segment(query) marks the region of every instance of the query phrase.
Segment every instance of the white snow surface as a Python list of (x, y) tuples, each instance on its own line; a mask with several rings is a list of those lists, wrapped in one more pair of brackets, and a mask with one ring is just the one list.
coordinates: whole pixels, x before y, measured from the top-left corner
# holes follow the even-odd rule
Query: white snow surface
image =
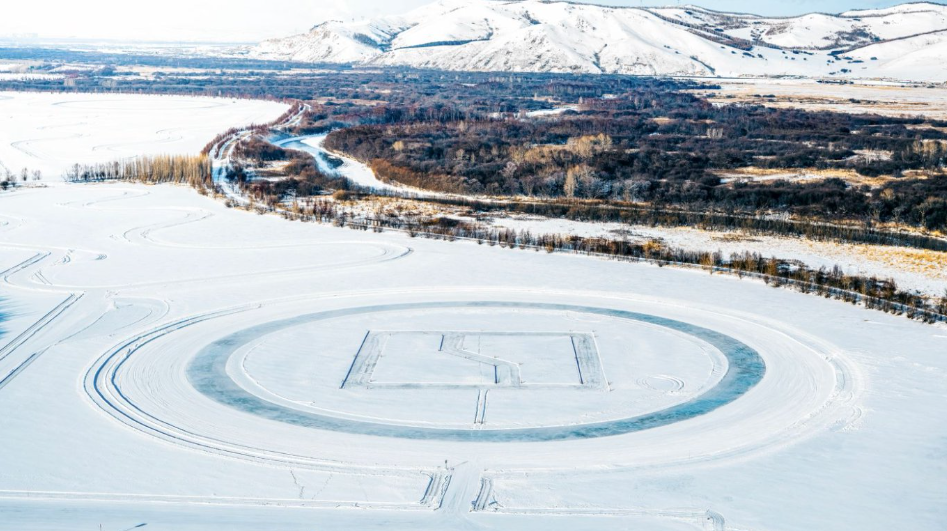
[[(181, 186), (60, 185), (0, 194), (0, 311), (4, 316), (0, 341), (0, 502), (0, 529), (127, 529), (146, 523), (148, 529), (311, 529), (313, 522), (331, 529), (769, 529), (938, 530), (946, 516), (947, 476), (943, 457), (947, 330), (751, 281), (688, 270), (359, 231), (295, 222), (233, 210)], [(733, 368), (718, 347), (684, 329), (548, 305), (595, 308), (670, 319), (725, 335), (756, 350), (767, 368), (758, 384), (721, 408), (667, 425), (612, 436), (532, 442), (482, 442), (360, 434), (293, 424), (220, 402), (201, 390), (189, 371), (206, 347), (233, 349), (221, 377), (285, 415), (320, 414), (342, 422), (372, 422), (399, 430), (571, 427), (653, 411), (700, 397)], [(591, 369), (574, 366), (582, 336), (595, 338), (584, 351), (598, 356)], [(521, 374), (512, 380), (483, 370), (496, 364)], [(376, 365), (353, 366), (363, 352), (380, 354)], [(270, 327), (260, 335), (228, 339), (260, 325)], [(597, 370), (601, 387), (582, 385)], [(370, 333), (388, 342), (365, 344)]]
[(219, 133), (232, 127), (268, 122), (280, 116), (289, 107), (284, 104), (266, 101), (195, 97), (107, 94), (20, 93), (1, 92), (0, 97), (0, 118), (3, 122), (0, 132), (0, 173), (5, 169), (16, 175), (24, 168), (42, 171), (46, 180), (58, 180), (69, 167), (75, 164), (101, 163), (143, 155), (176, 154), (196, 154)]
[(526, 216), (514, 216), (506, 218), (501, 217), (491, 220), (494, 226), (543, 234), (565, 234), (616, 239), (625, 238), (629, 241), (644, 242), (657, 239), (672, 247), (695, 251), (718, 251), (725, 255), (747, 252), (788, 260), (797, 260), (814, 269), (824, 267), (830, 270), (837, 265), (847, 273), (895, 280), (900, 287), (934, 296), (942, 296), (947, 290), (947, 271), (933, 266), (909, 268), (909, 260), (897, 260), (899, 247), (823, 242), (800, 238), (745, 234), (740, 232), (716, 232), (687, 227), (655, 227), (606, 222), (587, 222)]
[[(883, 44), (947, 29), (947, 7), (935, 4), (906, 4), (896, 9), (852, 12), (840, 15), (815, 13), (792, 18), (770, 18), (717, 12), (695, 7), (655, 8), (624, 8), (531, 0), (498, 1), (486, 0), (453, 1), (449, 0), (411, 11), (403, 15), (356, 22), (328, 22), (305, 34), (267, 41), (251, 50), (250, 56), (265, 59), (410, 66), (451, 70), (486, 71), (602, 73), (691, 76), (778, 76), (874, 78), (927, 81), (947, 81), (947, 72), (934, 68), (936, 61), (902, 60), (903, 49), (877, 47)], [(871, 45), (876, 60), (859, 63), (859, 58), (846, 53), (848, 49)], [(941, 51), (927, 40), (917, 40), (915, 47), (934, 46), (926, 54), (935, 58)], [(727, 36), (742, 39), (741, 49), (726, 41)], [(838, 57), (828, 54), (834, 49), (842, 52)]]
[(876, 40), (896, 39), (947, 28), (947, 6), (930, 3), (907, 3), (887, 9), (849, 11), (841, 14), (813, 13), (792, 17), (763, 17), (752, 15), (719, 12), (694, 6), (657, 8), (650, 10), (671, 20), (676, 21), (711, 32), (719, 31), (743, 39), (762, 42), (774, 46), (795, 49), (843, 49), (847, 47), (870, 44)]
[[(0, 530), (191, 530), (428, 529), (647, 530), (943, 529), (947, 494), (943, 441), (947, 439), (947, 330), (825, 299), (701, 271), (419, 238), (302, 223), (230, 209), (185, 187), (54, 183), (0, 194)], [(736, 374), (725, 347), (731, 340), (755, 351), (766, 368), (752, 386), (721, 407), (641, 430), (556, 440), (477, 440), (477, 434), (567, 432), (696, 403)], [(347, 159), (343, 172), (378, 186), (369, 170)], [(220, 351), (216, 372), (194, 372), (208, 354)], [(143, 110), (161, 99), (127, 97), (124, 107)], [(227, 403), (210, 388), (244, 392), (242, 401)], [(331, 419), (328, 427), (289, 422), (307, 415)], [(444, 439), (437, 430), (460, 431), (474, 440)], [(369, 432), (345, 431), (359, 422), (373, 426)], [(607, 227), (566, 227), (571, 233)], [(685, 233), (679, 241), (705, 245)]]
[(866, 46), (851, 53), (852, 57), (877, 65), (872, 68), (882, 77), (900, 79), (912, 79), (924, 81), (941, 81), (947, 78), (947, 64), (944, 60), (947, 55), (947, 30)]

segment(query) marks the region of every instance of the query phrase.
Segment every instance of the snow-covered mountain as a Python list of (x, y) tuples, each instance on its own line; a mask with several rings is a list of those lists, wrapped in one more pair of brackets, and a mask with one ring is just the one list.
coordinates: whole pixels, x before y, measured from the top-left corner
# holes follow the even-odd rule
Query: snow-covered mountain
[(715, 76), (824, 76), (947, 81), (947, 67), (941, 59), (947, 51), (947, 6), (933, 3), (911, 3), (885, 9), (853, 11), (835, 15), (817, 13), (791, 18), (774, 18), (719, 12), (696, 7), (624, 8), (541, 0), (441, 0), (403, 15), (356, 22), (326, 22), (301, 35), (267, 41), (250, 50), (250, 56), (262, 59), (405, 66), (474, 71), (513, 71)]

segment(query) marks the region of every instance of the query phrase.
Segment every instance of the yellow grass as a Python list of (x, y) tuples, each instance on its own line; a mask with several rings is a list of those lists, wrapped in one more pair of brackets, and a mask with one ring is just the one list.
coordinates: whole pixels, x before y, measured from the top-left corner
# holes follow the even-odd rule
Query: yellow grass
[(890, 176), (869, 177), (860, 175), (853, 170), (845, 169), (817, 169), (813, 168), (791, 169), (774, 169), (754, 167), (747, 167), (715, 172), (720, 178), (751, 181), (757, 178), (766, 177), (781, 177), (788, 181), (801, 182), (807, 182), (823, 180), (831, 178), (837, 178), (854, 185), (868, 185), (874, 187), (879, 187), (894, 178)]
[(864, 246), (851, 245), (850, 250), (855, 254), (875, 262), (882, 263), (900, 270), (913, 272), (938, 281), (943, 281), (945, 290), (947, 290), (947, 253), (925, 250), (896, 247)]

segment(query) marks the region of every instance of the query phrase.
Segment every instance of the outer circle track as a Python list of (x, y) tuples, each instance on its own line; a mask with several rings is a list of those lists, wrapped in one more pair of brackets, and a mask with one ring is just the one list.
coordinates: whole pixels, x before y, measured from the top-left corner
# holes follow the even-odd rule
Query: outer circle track
[[(724, 334), (684, 322), (642, 313), (595, 307), (546, 303), (480, 301), (476, 302), (425, 302), (368, 306), (307, 314), (261, 324), (233, 333), (206, 346), (193, 358), (187, 369), (188, 380), (195, 389), (219, 403), (266, 419), (303, 427), (357, 434), (413, 439), (476, 442), (535, 442), (593, 438), (625, 434), (665, 426), (704, 415), (740, 398), (762, 380), (767, 368), (758, 352), (740, 341)], [(249, 342), (285, 328), (328, 319), (369, 313), (458, 307), (465, 308), (508, 308), (579, 312), (641, 322), (667, 328), (696, 337), (719, 349), (728, 361), (728, 371), (717, 385), (689, 401), (647, 414), (619, 419), (577, 425), (506, 429), (453, 429), (412, 426), (346, 419), (318, 413), (291, 409), (267, 401), (244, 390), (229, 377), (226, 370), (228, 360), (235, 351)]]

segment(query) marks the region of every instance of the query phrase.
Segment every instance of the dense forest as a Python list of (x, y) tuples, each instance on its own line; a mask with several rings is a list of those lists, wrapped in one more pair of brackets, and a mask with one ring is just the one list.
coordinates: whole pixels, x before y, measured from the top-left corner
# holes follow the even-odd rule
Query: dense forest
[[(421, 188), (461, 194), (471, 194), (596, 199), (731, 210), (748, 213), (781, 212), (808, 217), (900, 223), (940, 230), (947, 228), (947, 178), (942, 170), (947, 159), (947, 134), (942, 123), (928, 123), (921, 119), (899, 119), (741, 105), (715, 106), (694, 95), (657, 85), (604, 99), (584, 99), (581, 105), (551, 118), (528, 118), (518, 115), (474, 115), (442, 109), (422, 109), (396, 116), (390, 111), (381, 122), (338, 129), (328, 136), (327, 146), (368, 163), (382, 178)], [(744, 168), (767, 170), (847, 170), (853, 176), (892, 177), (879, 186), (851, 183), (837, 177), (798, 183), (787, 178), (762, 181), (722, 182), (719, 173)]]
[[(112, 66), (130, 60), (106, 54), (66, 54), (44, 57), (40, 69), (56, 66), (59, 61), (83, 61), (96, 68), (60, 79), (21, 79), (0, 82), (0, 89), (167, 93), (259, 97), (308, 103), (312, 108), (288, 134), (330, 133), (326, 146), (366, 162), (383, 178), (422, 188), (466, 194), (529, 196), (538, 199), (599, 201), (698, 211), (730, 212), (753, 216), (790, 216), (795, 219), (853, 222), (866, 226), (893, 223), (939, 231), (947, 231), (947, 123), (916, 117), (897, 118), (762, 107), (742, 104), (714, 105), (702, 96), (711, 86), (676, 80), (619, 76), (465, 73), (396, 69), (366, 70), (234, 60), (154, 60), (159, 71), (146, 78)], [(288, 164), (290, 183), (257, 183), (261, 195), (274, 197), (289, 190), (302, 195), (344, 186), (301, 157)], [(731, 179), (727, 173), (739, 170), (763, 176), (784, 172), (764, 179)], [(258, 146), (243, 155), (264, 159), (277, 156)], [(793, 173), (829, 172), (816, 180), (794, 180)], [(0, 49), (0, 56), (27, 53)], [(557, 107), (564, 112), (532, 114)], [(199, 68), (218, 69), (211, 77)]]

